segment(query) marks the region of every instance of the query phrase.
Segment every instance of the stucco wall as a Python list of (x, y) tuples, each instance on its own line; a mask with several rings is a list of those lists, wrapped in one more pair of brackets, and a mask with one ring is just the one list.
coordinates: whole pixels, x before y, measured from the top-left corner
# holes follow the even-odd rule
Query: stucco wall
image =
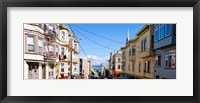
[(174, 45), (169, 47), (168, 47), (164, 49), (156, 50), (155, 51), (155, 55), (161, 55), (161, 66), (157, 66), (153, 67), (155, 68), (155, 79), (157, 74), (159, 77), (159, 79), (166, 78), (176, 78), (176, 68), (172, 69), (173, 68), (165, 68), (165, 52), (171, 50), (175, 49), (177, 47)]

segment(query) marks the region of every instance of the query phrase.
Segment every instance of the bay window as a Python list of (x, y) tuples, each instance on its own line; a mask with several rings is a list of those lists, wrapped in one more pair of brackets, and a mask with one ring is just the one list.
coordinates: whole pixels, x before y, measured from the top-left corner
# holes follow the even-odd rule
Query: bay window
[(61, 40), (65, 41), (65, 32), (63, 30), (61, 33)]
[(27, 38), (28, 50), (30, 52), (34, 52), (34, 36), (28, 36)]
[(54, 56), (54, 48), (51, 44), (51, 46), (49, 46), (50, 56)]
[(64, 47), (62, 47), (61, 50), (61, 55), (64, 55)]
[(173, 33), (175, 33), (176, 27), (175, 29), (175, 24), (155, 24), (154, 27), (154, 42), (158, 42), (157, 41), (166, 37), (172, 34)]
[(165, 37), (170, 35), (171, 33), (171, 24), (166, 24), (166, 32)]
[(160, 38), (158, 39), (163, 39), (165, 35), (165, 25), (164, 24), (160, 24), (159, 28), (160, 30)]
[(38, 38), (38, 53), (41, 54), (42, 54), (42, 49), (43, 45), (42, 47), (43, 41), (43, 39), (39, 37)]
[(158, 41), (159, 37), (159, 28), (158, 30), (159, 26), (157, 23), (154, 27), (155, 28), (154, 31), (154, 42)]

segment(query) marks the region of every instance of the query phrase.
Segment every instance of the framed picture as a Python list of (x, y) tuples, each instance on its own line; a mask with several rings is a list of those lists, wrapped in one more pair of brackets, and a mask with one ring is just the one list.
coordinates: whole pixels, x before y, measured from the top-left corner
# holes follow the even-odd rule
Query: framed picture
[(115, 1), (111, 0), (49, 0), (28, 0), (30, 1), (20, 0), (16, 1), (12, 0), (3, 0), (0, 5), (1, 21), (0, 32), (1, 30), (0, 61), (1, 103), (42, 102), (101, 102), (114, 102), (157, 103), (174, 103), (178, 102), (189, 103), (199, 103), (199, 67), (198, 62), (199, 58), (198, 54), (199, 50), (199, 32), (200, 28), (199, 24), (200, 4), (199, 0), (164, 0), (160, 1), (154, 0), (119, 0)]

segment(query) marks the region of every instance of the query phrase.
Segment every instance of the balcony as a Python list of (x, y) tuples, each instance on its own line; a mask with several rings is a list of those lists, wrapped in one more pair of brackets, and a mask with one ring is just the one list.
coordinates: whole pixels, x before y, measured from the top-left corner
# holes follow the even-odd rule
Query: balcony
[(66, 55), (59, 55), (59, 60), (65, 60), (66, 59)]
[(45, 59), (48, 60), (55, 60), (56, 58), (56, 54), (55, 56), (54, 52), (50, 52), (52, 51), (48, 52), (45, 54)]
[(141, 58), (153, 56), (154, 55), (153, 50), (154, 49), (149, 49), (151, 50), (147, 50), (140, 52), (140, 56)]
[(70, 44), (66, 41), (62, 41), (61, 39), (60, 44), (62, 46), (66, 46)]

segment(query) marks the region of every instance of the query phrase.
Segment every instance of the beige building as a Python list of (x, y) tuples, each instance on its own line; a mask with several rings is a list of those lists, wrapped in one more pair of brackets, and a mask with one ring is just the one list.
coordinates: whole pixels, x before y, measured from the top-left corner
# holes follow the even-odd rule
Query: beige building
[[(69, 40), (69, 35), (73, 35), (68, 28), (60, 24), (24, 24), (24, 75), (24, 79), (56, 79), (61, 78), (68, 77), (68, 64), (70, 60), (69, 59), (69, 49), (70, 45)], [(75, 60), (76, 55), (75, 57), (74, 55), (78, 54), (78, 46), (74, 46), (79, 44), (78, 43), (73, 41), (73, 52), (76, 51), (73, 55)], [(72, 36), (71, 39), (75, 40)], [(76, 68), (75, 65), (74, 68)]]
[(136, 37), (136, 38), (132, 40), (128, 40), (126, 46), (121, 48), (123, 54), (122, 55), (123, 72), (129, 76), (131, 76), (135, 78), (154, 78), (154, 62), (153, 45), (153, 26), (149, 25), (145, 25), (141, 30), (137, 32)]
[[(77, 77), (79, 73), (78, 67), (77, 62), (78, 64), (78, 58), (77, 56), (79, 52), (78, 49), (78, 42), (73, 33), (71, 30), (63, 25), (61, 25), (59, 26), (60, 32), (60, 40), (63, 41), (60, 45), (61, 55), (64, 55), (61, 57), (66, 57), (66, 59), (62, 60), (61, 58), (60, 70), (58, 74), (60, 75), (69, 76), (71, 70), (72, 72), (72, 76), (76, 76)], [(71, 69), (70, 64), (72, 60), (72, 70), (69, 69)], [(72, 54), (72, 58), (71, 56)]]
[(80, 74), (82, 77), (82, 78), (87, 79), (89, 79), (89, 76), (92, 65), (90, 61), (85, 58), (79, 58), (79, 64), (78, 62), (79, 66)]
[(112, 67), (112, 73), (114, 76), (115, 77), (119, 76), (120, 72), (121, 74), (122, 68), (122, 52), (121, 51), (117, 51), (113, 56)]

